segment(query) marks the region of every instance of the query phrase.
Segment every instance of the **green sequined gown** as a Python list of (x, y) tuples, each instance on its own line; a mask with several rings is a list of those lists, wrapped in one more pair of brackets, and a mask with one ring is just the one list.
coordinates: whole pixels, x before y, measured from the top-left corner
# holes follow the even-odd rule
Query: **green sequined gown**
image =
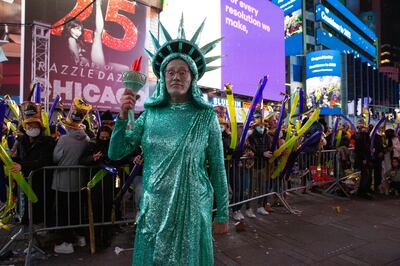
[(223, 151), (220, 128), (215, 114), (211, 108), (201, 108), (192, 102), (187, 103), (167, 104), (154, 107), (148, 107), (135, 123), (133, 130), (125, 130), (128, 120), (117, 120), (111, 139), (109, 155), (113, 159), (118, 159), (132, 152), (141, 144), (144, 153), (143, 192), (140, 215), (138, 220), (134, 248), (133, 265), (213, 265), (212, 217), (213, 198), (214, 194), (218, 209), (214, 221), (221, 223), (228, 223), (228, 195), (226, 175), (224, 167)]

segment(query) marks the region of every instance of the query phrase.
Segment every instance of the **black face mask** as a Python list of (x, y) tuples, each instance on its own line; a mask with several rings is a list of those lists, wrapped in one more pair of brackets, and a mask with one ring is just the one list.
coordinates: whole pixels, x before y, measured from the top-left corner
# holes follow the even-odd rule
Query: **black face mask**
[(96, 144), (97, 144), (98, 149), (102, 151), (107, 150), (108, 150), (109, 145), (110, 141), (111, 140), (104, 140), (98, 139)]

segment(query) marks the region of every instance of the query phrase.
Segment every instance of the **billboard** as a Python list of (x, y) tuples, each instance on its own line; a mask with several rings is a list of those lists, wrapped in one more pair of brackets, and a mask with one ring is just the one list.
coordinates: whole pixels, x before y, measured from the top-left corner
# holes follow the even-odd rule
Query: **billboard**
[(171, 33), (178, 28), (179, 20), (176, 15), (183, 13), (185, 17), (185, 25), (186, 35), (189, 39), (207, 15), (207, 19), (200, 42), (200, 46), (223, 36), (221, 43), (214, 51), (212, 55), (222, 55), (222, 60), (211, 65), (222, 65), (221, 69), (207, 72), (200, 81), (199, 85), (212, 88), (221, 89), (226, 82), (233, 85), (234, 93), (249, 96), (254, 96), (259, 80), (265, 75), (269, 75), (269, 79), (263, 95), (265, 99), (274, 100), (282, 100), (280, 93), (285, 91), (285, 63), (283, 27), (283, 12), (278, 7), (267, 1), (249, 0), (223, 0), (219, 1), (211, 0), (199, 1), (189, 0), (166, 0), (160, 16), (161, 21)]
[[(326, 0), (327, 4), (328, 3), (342, 15), (346, 18), (355, 26), (362, 32), (368, 36), (372, 41), (376, 41), (377, 37), (373, 30), (372, 30), (365, 24), (356, 16), (344, 5), (340, 1), (334, 0)], [(360, 3), (354, 3), (357, 5)]]
[(344, 22), (327, 8), (320, 4), (319, 3), (316, 7), (315, 17), (316, 21), (321, 21), (328, 25), (332, 28), (339, 34), (347, 39), (351, 42), (356, 45), (362, 50), (369, 54), (371, 57), (376, 58), (376, 47), (369, 42), (365, 39), (348, 25)]
[(321, 114), (341, 114), (341, 58), (340, 51), (334, 50), (320, 50), (322, 51), (317, 51), (307, 54), (306, 59), (306, 84), (307, 104), (308, 108), (316, 107), (321, 108)]
[(285, 55), (287, 56), (303, 54), (303, 29), (302, 6), (302, 0), (273, 0), (272, 2), (284, 10), (284, 25), (285, 47)]
[[(93, 5), (88, 5), (93, 1), (85, 0), (38, 0), (34, 1), (26, 1), (26, 23), (37, 21), (52, 25), (50, 41), (50, 74), (49, 83), (50, 91), (48, 96), (51, 103), (58, 94), (62, 97), (64, 105), (68, 105), (75, 97), (84, 97), (95, 109), (118, 111), (120, 98), (124, 90), (122, 82), (122, 73), (128, 69), (134, 59), (144, 56), (144, 49), (147, 30), (149, 8), (141, 4), (126, 0), (109, 0), (95, 1)], [(24, 96), (28, 95), (31, 84), (31, 70), (32, 38), (30, 29), (27, 29), (25, 40), (25, 85)], [(148, 84), (139, 93), (141, 97), (137, 105), (138, 110), (143, 108), (143, 100), (148, 97)], [(142, 72), (147, 73), (147, 60), (143, 60)], [(76, 15), (79, 16), (74, 20), (67, 22)], [(43, 92), (41, 97), (46, 97)]]
[(326, 47), (333, 49), (339, 50), (345, 53), (353, 53), (355, 57), (359, 57), (360, 58), (362, 62), (366, 62), (372, 65), (375, 65), (375, 62), (372, 61), (361, 54), (360, 54), (355, 50), (351, 47), (346, 44), (342, 41), (337, 38), (332, 34), (331, 33), (321, 29), (322, 28), (318, 28), (316, 31), (316, 44), (325, 46)]

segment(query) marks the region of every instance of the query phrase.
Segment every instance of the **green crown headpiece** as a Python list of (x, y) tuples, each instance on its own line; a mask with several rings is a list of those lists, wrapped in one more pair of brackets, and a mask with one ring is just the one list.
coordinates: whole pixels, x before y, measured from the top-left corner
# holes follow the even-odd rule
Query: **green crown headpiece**
[(198, 28), (191, 39), (187, 41), (184, 27), (183, 13), (182, 14), (178, 30), (178, 37), (174, 40), (160, 21), (160, 29), (163, 36), (166, 41), (162, 46), (155, 36), (150, 32), (152, 41), (156, 50), (155, 54), (146, 49), (145, 50), (152, 59), (152, 65), (154, 73), (160, 79), (160, 70), (163, 60), (169, 55), (175, 53), (180, 53), (185, 54), (191, 57), (195, 63), (198, 71), (198, 80), (203, 76), (205, 72), (220, 68), (220, 66), (208, 66), (206, 65), (222, 57), (220, 56), (205, 57), (205, 55), (215, 48), (218, 43), (223, 39), (221, 38), (213, 41), (200, 48), (198, 46), (200, 35), (204, 27), (205, 19)]

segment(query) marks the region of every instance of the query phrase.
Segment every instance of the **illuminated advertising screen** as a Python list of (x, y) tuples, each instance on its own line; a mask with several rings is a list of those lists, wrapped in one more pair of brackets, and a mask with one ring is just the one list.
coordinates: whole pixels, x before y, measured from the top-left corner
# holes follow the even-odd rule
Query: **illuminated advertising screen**
[(302, 6), (302, 0), (273, 0), (272, 2), (281, 8), (284, 12), (284, 25), (285, 47), (285, 56), (295, 55), (303, 54), (303, 29)]
[(164, 9), (161, 13), (161, 21), (170, 32), (177, 32), (180, 17), (175, 14), (184, 14), (186, 35), (189, 39), (206, 16), (206, 23), (200, 41), (200, 46), (223, 36), (221, 44), (208, 56), (217, 55), (222, 55), (222, 60), (209, 65), (222, 65), (221, 69), (207, 72), (199, 82), (200, 85), (207, 87), (221, 89), (225, 83), (231, 83), (235, 94), (254, 96), (260, 79), (265, 75), (269, 75), (269, 79), (263, 95), (266, 100), (282, 100), (280, 93), (285, 91), (285, 60), (283, 26), (283, 11), (273, 4), (267, 1), (251, 0), (223, 0), (219, 1), (211, 0), (198, 1), (190, 0), (165, 0)]
[[(106, 110), (119, 111), (119, 101), (124, 89), (122, 81), (122, 73), (128, 70), (133, 61), (141, 56), (147, 57), (144, 51), (148, 28), (147, 23), (149, 8), (141, 4), (127, 0), (108, 0), (96, 1), (88, 9), (84, 8), (93, 1), (87, 0), (37, 0), (33, 1), (26, 1), (26, 22), (40, 21), (52, 26), (50, 41), (50, 77), (49, 82), (50, 92), (48, 96), (51, 103), (57, 95), (61, 96), (63, 104), (68, 106), (75, 97), (84, 97), (96, 110)], [(24, 95), (28, 95), (30, 90), (32, 41), (31, 28), (26, 31), (25, 44), (25, 88)], [(144, 99), (148, 97), (148, 84), (138, 93), (141, 97), (137, 103), (137, 108), (142, 109)], [(142, 60), (142, 72), (147, 74), (147, 60)], [(64, 23), (81, 12), (81, 14), (74, 20), (66, 24)], [(41, 98), (45, 97), (43, 92)]]
[(348, 25), (342, 20), (334, 14), (327, 8), (320, 4), (319, 3), (316, 7), (315, 17), (317, 21), (321, 21), (333, 28), (336, 32), (344, 37), (356, 45), (362, 50), (369, 54), (371, 57), (376, 58), (376, 47), (369, 42), (365, 39)]
[(340, 51), (332, 50), (322, 50), (307, 54), (306, 59), (306, 84), (307, 104), (308, 108), (315, 108), (313, 107), (321, 108), (321, 114), (341, 114), (341, 58)]

